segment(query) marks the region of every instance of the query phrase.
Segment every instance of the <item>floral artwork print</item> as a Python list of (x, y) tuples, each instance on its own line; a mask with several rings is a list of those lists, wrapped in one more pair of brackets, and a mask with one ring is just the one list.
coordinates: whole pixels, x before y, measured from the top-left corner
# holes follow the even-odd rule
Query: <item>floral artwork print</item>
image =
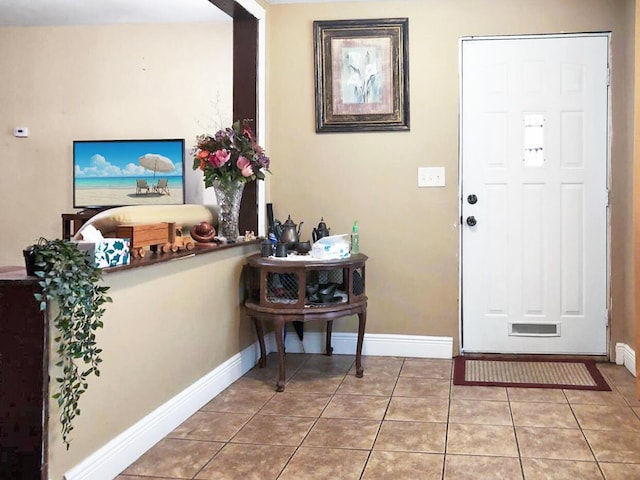
[(379, 62), (380, 53), (379, 49), (374, 47), (356, 47), (354, 48), (345, 48), (343, 52), (344, 59), (343, 64), (342, 101), (345, 103), (379, 103), (381, 100), (381, 78), (379, 74)]

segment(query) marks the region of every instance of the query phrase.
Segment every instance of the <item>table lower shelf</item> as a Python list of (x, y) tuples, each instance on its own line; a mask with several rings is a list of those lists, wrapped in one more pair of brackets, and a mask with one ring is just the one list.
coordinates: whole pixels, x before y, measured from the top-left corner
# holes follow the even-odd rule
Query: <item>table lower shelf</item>
[(323, 306), (312, 306), (301, 308), (278, 308), (262, 306), (250, 300), (245, 303), (245, 313), (254, 323), (260, 346), (260, 359), (258, 365), (263, 368), (266, 364), (266, 351), (265, 347), (263, 321), (270, 321), (274, 326), (279, 363), (279, 376), (276, 386), (276, 391), (281, 392), (285, 389), (286, 370), (283, 337), (286, 323), (297, 321), (327, 321), (326, 348), (326, 354), (331, 355), (333, 350), (331, 346), (332, 321), (345, 316), (358, 315), (359, 321), (356, 351), (356, 377), (362, 378), (363, 372), (361, 358), (364, 334), (366, 326), (366, 316), (367, 300), (365, 296), (354, 303), (342, 303)]

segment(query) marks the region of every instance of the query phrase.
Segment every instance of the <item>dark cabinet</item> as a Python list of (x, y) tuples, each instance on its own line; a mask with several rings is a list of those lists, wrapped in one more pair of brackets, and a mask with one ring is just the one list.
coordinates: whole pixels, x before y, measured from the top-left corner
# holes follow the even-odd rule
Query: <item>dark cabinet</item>
[(35, 277), (27, 277), (23, 267), (0, 267), (0, 480), (37, 479), (45, 480), (47, 476), (47, 447), (46, 443), (48, 414), (48, 332), (46, 316), (40, 310), (34, 295), (39, 289)]

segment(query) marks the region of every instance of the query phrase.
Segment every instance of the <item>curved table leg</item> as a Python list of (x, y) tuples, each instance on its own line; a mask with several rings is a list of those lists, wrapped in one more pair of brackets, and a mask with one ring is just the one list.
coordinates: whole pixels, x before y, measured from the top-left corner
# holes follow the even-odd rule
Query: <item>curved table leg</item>
[(286, 377), (285, 368), (284, 341), (283, 343), (284, 327), (285, 323), (283, 318), (278, 316), (279, 317), (274, 317), (274, 324), (279, 365), (279, 378), (276, 384), (276, 391), (280, 392), (284, 391), (285, 387), (285, 381)]
[(332, 356), (333, 349), (331, 345), (332, 327), (333, 322), (334, 321), (330, 320), (325, 323), (327, 323), (326, 328), (326, 355), (328, 356)]
[(363, 344), (363, 339), (365, 330), (366, 322), (366, 307), (362, 312), (358, 314), (359, 319), (358, 336), (357, 340), (356, 359), (356, 377), (362, 378), (364, 369), (363, 369), (361, 361), (361, 357)]
[(262, 321), (256, 317), (250, 317), (253, 321), (256, 331), (259, 343), (260, 349), (260, 357), (257, 365), (261, 368), (264, 368), (266, 365), (266, 351), (264, 339), (264, 333), (262, 325)]

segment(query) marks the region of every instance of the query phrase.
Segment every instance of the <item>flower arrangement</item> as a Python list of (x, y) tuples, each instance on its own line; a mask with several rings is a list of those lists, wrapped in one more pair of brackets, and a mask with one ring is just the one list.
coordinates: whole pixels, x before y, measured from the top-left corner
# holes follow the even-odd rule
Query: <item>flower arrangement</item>
[(200, 169), (204, 174), (205, 187), (213, 187), (214, 180), (220, 183), (228, 185), (237, 181), (244, 183), (257, 180), (265, 180), (265, 171), (269, 173), (270, 159), (266, 155), (263, 148), (258, 144), (252, 131), (244, 120), (242, 124), (238, 120), (230, 127), (220, 130), (212, 136), (207, 134), (199, 135), (193, 151), (193, 170)]

